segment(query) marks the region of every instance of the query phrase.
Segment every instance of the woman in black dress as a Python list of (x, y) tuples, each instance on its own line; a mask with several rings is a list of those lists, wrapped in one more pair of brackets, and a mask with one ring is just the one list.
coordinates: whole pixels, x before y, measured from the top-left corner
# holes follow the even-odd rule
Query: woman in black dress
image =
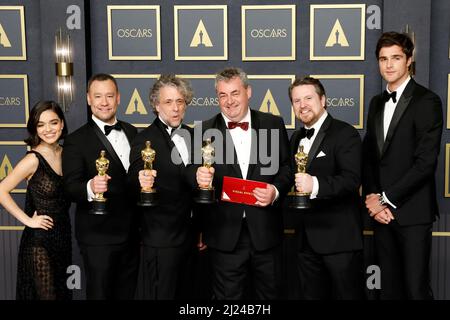
[[(19, 251), (16, 294), (17, 299), (36, 300), (70, 300), (72, 295), (66, 284), (67, 275), (66, 270), (71, 263), (71, 231), (70, 220), (68, 211), (70, 204), (65, 198), (63, 192), (61, 161), (62, 148), (58, 142), (67, 132), (64, 115), (58, 104), (52, 101), (40, 101), (32, 108), (27, 127), (29, 137), (24, 141), (32, 148), (8, 176), (0, 184), (0, 204), (10, 213), (25, 225), (21, 240)], [(25, 210), (20, 209), (9, 193), (25, 178), (28, 182), (25, 204)]]

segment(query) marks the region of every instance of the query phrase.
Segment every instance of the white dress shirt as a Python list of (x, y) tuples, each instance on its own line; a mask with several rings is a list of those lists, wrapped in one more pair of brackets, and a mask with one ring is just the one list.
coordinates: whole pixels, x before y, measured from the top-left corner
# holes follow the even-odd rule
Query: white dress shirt
[[(392, 99), (390, 99), (385, 103), (384, 107), (383, 122), (384, 140), (385, 140), (388, 132), (391, 121), (397, 105), (399, 101), (404, 90), (409, 82), (411, 78), (409, 75), (406, 80), (397, 88), (396, 93), (396, 102), (394, 103)], [(384, 190), (382, 194), (384, 201), (394, 208), (398, 208), (386, 197)], [(387, 84), (386, 89), (388, 93), (391, 93)]]
[[(130, 150), (131, 148), (127, 137), (123, 129), (121, 130), (112, 130), (106, 137), (111, 144), (114, 150), (118, 156), (124, 167), (127, 172), (130, 164), (129, 161)], [(97, 118), (92, 114), (92, 119), (97, 126), (99, 127), (103, 134), (105, 134), (104, 126), (109, 124), (102, 121)], [(88, 201), (92, 201), (95, 195), (91, 188), (90, 183), (92, 179), (87, 182)], [(118, 122), (116, 118), (113, 125)]]
[[(250, 160), (251, 144), (251, 122), (250, 109), (244, 117), (240, 122), (249, 122), (248, 130), (246, 131), (239, 127), (229, 130), (230, 135), (231, 135), (236, 152), (238, 163), (240, 167), (243, 179), (246, 179)], [(230, 120), (222, 113), (224, 120), (228, 129), (228, 123), (233, 121)]]
[[(328, 114), (326, 110), (325, 111), (317, 121), (311, 127), (305, 126), (306, 129), (310, 129), (314, 128), (314, 132), (313, 136), (309, 139), (305, 137), (300, 140), (299, 145), (303, 146), (303, 151), (307, 154), (309, 154), (310, 150), (319, 131)], [(312, 176), (313, 182), (313, 186), (312, 191), (310, 196), (310, 200), (316, 198), (319, 191), (319, 185), (318, 180), (316, 176)]]
[[(404, 90), (409, 82), (411, 78), (409, 75), (408, 78), (397, 88), (396, 93), (396, 102), (394, 103), (392, 99), (389, 99), (385, 104), (384, 108), (383, 125), (384, 135), (384, 139), (387, 139), (386, 138), (391, 121), (397, 105)], [(386, 85), (386, 89), (388, 93), (392, 93), (391, 92)]]
[[(240, 122), (249, 122), (248, 130), (246, 131), (239, 127), (229, 130), (229, 132), (232, 138), (236, 153), (237, 157), (238, 163), (240, 167), (243, 179), (247, 179), (247, 175), (249, 166), (251, 151), (251, 138), (252, 138), (250, 109), (248, 109), (247, 113), (244, 117)], [(225, 123), (228, 129), (228, 123), (233, 121), (230, 120), (222, 113)], [(275, 186), (274, 187), (276, 193), (275, 197), (272, 203), (277, 200), (279, 196), (279, 192)], [(243, 216), (245, 219), (245, 210)]]
[[(172, 131), (181, 128), (181, 124), (176, 128), (174, 128), (170, 126), (159, 116), (158, 115), (159, 120), (166, 126), (166, 130), (174, 144), (176, 148), (179, 153), (181, 158), (184, 165), (187, 166), (188, 163), (190, 163), (189, 156), (188, 148), (187, 147), (186, 142), (183, 137), (176, 132), (172, 135)], [(190, 217), (192, 218), (193, 216), (193, 212), (191, 209)]]
[(175, 132), (173, 135), (171, 135), (172, 131), (180, 128), (182, 124), (177, 128), (173, 128), (168, 125), (160, 116), (159, 119), (162, 123), (166, 125), (166, 131), (167, 131), (180, 155), (184, 165), (186, 166), (189, 162), (189, 154), (186, 142), (182, 136)]

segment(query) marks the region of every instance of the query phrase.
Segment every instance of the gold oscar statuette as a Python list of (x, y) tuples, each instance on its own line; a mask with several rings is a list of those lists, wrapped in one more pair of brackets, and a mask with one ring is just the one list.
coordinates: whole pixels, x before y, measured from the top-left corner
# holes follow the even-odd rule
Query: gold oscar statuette
[[(141, 152), (141, 157), (144, 163), (144, 175), (150, 175), (153, 168), (153, 162), (155, 161), (156, 151), (151, 148), (151, 142), (146, 140), (145, 144), (145, 148)], [(140, 202), (137, 204), (142, 207), (151, 207), (157, 205), (157, 193), (155, 188), (149, 187), (142, 187), (140, 195)]]
[[(90, 211), (91, 214), (102, 215), (107, 214), (106, 207), (106, 199), (103, 194), (104, 193), (95, 193), (95, 195), (92, 204), (92, 208)], [(107, 171), (109, 167), (109, 160), (105, 157), (106, 151), (101, 149), (100, 156), (95, 162), (96, 168), (99, 176), (105, 176)]]
[[(195, 198), (195, 203), (206, 204), (211, 204), (216, 202), (215, 197), (215, 188), (211, 185), (206, 187), (204, 186), (198, 186), (197, 190), (197, 194)], [(215, 150), (213, 146), (212, 147), (211, 139), (206, 139), (202, 148), (201, 149), (202, 154), (203, 166), (209, 169), (214, 164)]]
[[(290, 194), (290, 198), (289, 207), (295, 209), (307, 209), (311, 208), (310, 193), (296, 191)], [(303, 151), (303, 147), (301, 144), (298, 148), (298, 152), (295, 155), (295, 162), (297, 166), (297, 173), (306, 173), (306, 167), (308, 159), (308, 155)]]

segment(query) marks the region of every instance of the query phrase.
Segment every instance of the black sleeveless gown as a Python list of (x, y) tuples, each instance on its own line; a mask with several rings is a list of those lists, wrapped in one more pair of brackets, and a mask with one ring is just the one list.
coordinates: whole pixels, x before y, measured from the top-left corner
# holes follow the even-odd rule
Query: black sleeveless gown
[(65, 272), (71, 263), (71, 227), (69, 213), (70, 202), (65, 199), (63, 189), (63, 179), (51, 167), (42, 155), (35, 151), (31, 151), (27, 153), (34, 153), (39, 161), (38, 168), (28, 183), (25, 204), (25, 213), (31, 217), (36, 210), (38, 215), (49, 215), (53, 220), (53, 228), (47, 231), (43, 229), (24, 228), (20, 244), (18, 261), (16, 297), (19, 300), (71, 300), (72, 294), (65, 283), (69, 275)]

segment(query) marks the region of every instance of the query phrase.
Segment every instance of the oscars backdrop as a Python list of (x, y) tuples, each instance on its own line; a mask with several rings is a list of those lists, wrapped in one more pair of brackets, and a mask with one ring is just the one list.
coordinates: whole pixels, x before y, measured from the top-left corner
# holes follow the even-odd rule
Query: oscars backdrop
[[(448, 17), (450, 2), (446, 0), (409, 0), (335, 1), (318, 0), (274, 1), (217, 1), (211, 0), (199, 1), (97, 0), (2, 0), (0, 7), (0, 179), (4, 179), (28, 149), (23, 142), (30, 108), (40, 99), (55, 99), (64, 104), (69, 131), (73, 131), (86, 122), (89, 116), (85, 91), (87, 77), (97, 72), (112, 73), (117, 79), (122, 96), (117, 117), (139, 128), (147, 127), (154, 118), (148, 99), (149, 89), (161, 73), (174, 73), (191, 81), (195, 95), (187, 110), (186, 122), (192, 124), (197, 120), (206, 120), (219, 111), (214, 88), (214, 73), (225, 66), (239, 66), (248, 73), (253, 92), (251, 108), (282, 116), (289, 133), (300, 126), (295, 119), (288, 96), (288, 87), (297, 76), (311, 75), (320, 79), (326, 88), (328, 111), (335, 117), (351, 124), (364, 136), (369, 100), (384, 89), (374, 52), (377, 39), (385, 31), (408, 31), (416, 43), (415, 62), (415, 79), (441, 96), (447, 117), (446, 129), (450, 128), (448, 112), (450, 89), (450, 21)], [(450, 134), (444, 129), (440, 157), (436, 173), (440, 218), (434, 225), (431, 268), (433, 290), (437, 299), (450, 299), (450, 171)], [(0, 206), (0, 299), (14, 299), (18, 245), (23, 227)], [(283, 294), (284, 299), (296, 299), (298, 295), (298, 281), (295, 266), (295, 235), (294, 216), (285, 215)], [(209, 295), (207, 277), (208, 271), (206, 253), (199, 254), (193, 265), (193, 276), (198, 278), (198, 286), (192, 289), (194, 298), (207, 299)], [(83, 267), (77, 246), (73, 240), (73, 265), (68, 271), (68, 276), (81, 277), (73, 289), (75, 299), (84, 299)], [(371, 223), (363, 211), (365, 248), (366, 278), (372, 276), (374, 260)], [(55, 55), (55, 36), (71, 43), (70, 52), (63, 60)], [(24, 204), (25, 181), (12, 192), (17, 203)], [(137, 298), (145, 298), (146, 277), (141, 272)], [(73, 64), (73, 72), (64, 73), (54, 69), (57, 62)], [(377, 296), (377, 290), (369, 286), (366, 290), (369, 300)]]

